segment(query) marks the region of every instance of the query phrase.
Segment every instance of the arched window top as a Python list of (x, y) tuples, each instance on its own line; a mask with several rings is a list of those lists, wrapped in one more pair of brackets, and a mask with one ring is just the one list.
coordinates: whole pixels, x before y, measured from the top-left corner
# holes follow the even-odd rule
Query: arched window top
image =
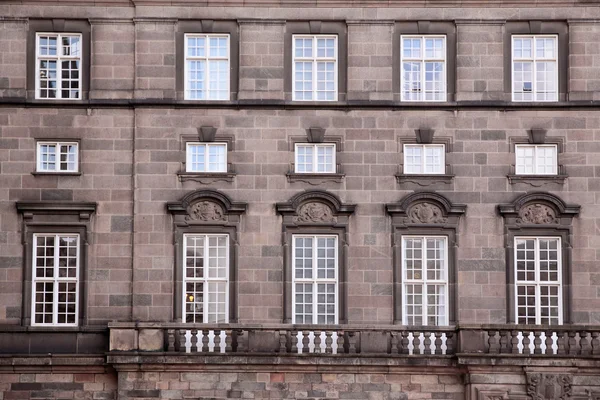
[(444, 196), (438, 193), (432, 192), (415, 192), (405, 197), (397, 203), (386, 204), (386, 208), (387, 212), (392, 215), (397, 223), (399, 218), (406, 224), (449, 224), (457, 225), (459, 219), (466, 211), (466, 205), (458, 204), (454, 204)]
[(225, 223), (229, 222), (229, 217), (238, 216), (246, 211), (247, 203), (234, 202), (224, 193), (214, 190), (196, 190), (187, 194), (178, 202), (173, 202), (167, 203), (167, 208), (169, 212), (175, 216), (183, 216), (186, 222), (191, 223)]
[(556, 195), (546, 192), (533, 192), (519, 196), (511, 204), (502, 204), (498, 206), (499, 213), (504, 217), (508, 224), (527, 225), (571, 225), (572, 218), (580, 213), (580, 206), (566, 203)]
[(345, 219), (354, 212), (356, 206), (353, 204), (344, 204), (335, 194), (322, 190), (310, 190), (294, 195), (288, 202), (282, 203), (277, 203), (276, 208), (278, 213), (284, 216), (284, 223), (291, 217), (294, 223), (338, 223), (338, 218)]

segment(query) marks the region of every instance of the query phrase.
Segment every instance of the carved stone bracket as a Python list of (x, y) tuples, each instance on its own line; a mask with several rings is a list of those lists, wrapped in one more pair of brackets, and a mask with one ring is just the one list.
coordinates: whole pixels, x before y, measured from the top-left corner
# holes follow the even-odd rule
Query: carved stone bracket
[(230, 221), (236, 223), (239, 221), (239, 215), (246, 211), (247, 204), (232, 202), (228, 196), (216, 190), (196, 190), (184, 196), (180, 202), (173, 202), (167, 203), (167, 208), (176, 218), (176, 223), (193, 224), (226, 224)]
[(566, 225), (570, 226), (572, 218), (579, 214), (580, 206), (567, 204), (555, 195), (545, 192), (534, 192), (523, 195), (518, 198), (511, 204), (502, 204), (497, 207), (499, 211), (509, 225), (534, 225), (538, 226), (551, 225)]

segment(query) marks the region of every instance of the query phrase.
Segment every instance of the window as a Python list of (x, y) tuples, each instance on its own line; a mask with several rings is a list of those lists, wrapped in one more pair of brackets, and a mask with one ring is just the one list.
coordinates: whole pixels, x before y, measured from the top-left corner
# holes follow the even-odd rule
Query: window
[(186, 143), (186, 172), (227, 172), (227, 143)]
[(561, 261), (561, 250), (560, 237), (515, 237), (515, 242), (516, 306), (517, 324), (562, 324), (562, 284), (560, 259)]
[(335, 158), (336, 148), (335, 144), (296, 144), (295, 151), (295, 173), (336, 173), (336, 162)]
[(401, 87), (402, 101), (446, 101), (446, 36), (402, 36), (401, 39)]
[(185, 34), (185, 80), (185, 100), (230, 100), (230, 42), (228, 34)]
[(557, 165), (557, 145), (519, 145), (515, 145), (516, 165), (516, 174), (521, 175), (556, 175), (558, 170)]
[(424, 237), (403, 236), (402, 241), (403, 252), (402, 256), (403, 274), (403, 290), (405, 299), (404, 324), (411, 325), (448, 325), (447, 311), (448, 306), (447, 249), (447, 239), (443, 237), (428, 236)]
[(78, 143), (74, 142), (37, 142), (37, 172), (78, 172)]
[(82, 43), (82, 38), (81, 34), (53, 33), (37, 33), (36, 38), (36, 99), (81, 99)]
[(445, 148), (443, 144), (429, 144), (425, 145), (419, 144), (404, 144), (404, 174), (445, 174)]
[(337, 88), (338, 84), (337, 67), (338, 52), (337, 45), (337, 36), (331, 35), (293, 35), (293, 100), (300, 101), (337, 101)]
[(69, 325), (76, 326), (78, 322), (78, 316), (79, 234), (33, 234), (34, 242), (32, 296), (32, 325)]
[(293, 263), (294, 267), (293, 284), (294, 291), (293, 295), (294, 303), (293, 310), (294, 314), (293, 319), (294, 323), (303, 324), (338, 324), (337, 303), (337, 285), (338, 268), (337, 255), (337, 236), (315, 235), (317, 236), (293, 235)]
[(519, 36), (512, 35), (512, 101), (558, 101), (558, 47), (557, 42), (558, 36), (554, 35)]
[(229, 319), (228, 311), (229, 251), (229, 236), (214, 234), (209, 235), (185, 234), (184, 239), (184, 266), (185, 270), (184, 277), (184, 312), (183, 321), (190, 323), (227, 323)]

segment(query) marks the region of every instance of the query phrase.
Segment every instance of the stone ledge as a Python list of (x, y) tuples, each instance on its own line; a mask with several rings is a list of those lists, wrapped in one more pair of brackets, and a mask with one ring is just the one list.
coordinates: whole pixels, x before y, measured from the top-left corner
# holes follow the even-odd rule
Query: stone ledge
[(451, 184), (455, 176), (456, 175), (450, 174), (438, 174), (434, 175), (430, 174), (396, 174), (396, 179), (399, 184), (408, 183), (414, 183), (420, 186), (428, 186), (437, 183), (447, 184)]
[(530, 185), (534, 187), (540, 187), (544, 185), (553, 183), (563, 185), (568, 177), (569, 176), (565, 174), (557, 175), (518, 175), (512, 174), (507, 176), (510, 184), (522, 183)]
[(329, 174), (315, 174), (307, 173), (309, 174), (301, 173), (287, 173), (286, 175), (289, 182), (303, 182), (307, 183), (311, 185), (319, 185), (328, 182), (342, 183), (343, 179), (345, 178), (345, 174), (341, 173)]
[(236, 175), (235, 173), (186, 173), (178, 173), (179, 180), (182, 182), (189, 181), (193, 181), (198, 182), (204, 184), (208, 184), (221, 181), (226, 182), (233, 182)]

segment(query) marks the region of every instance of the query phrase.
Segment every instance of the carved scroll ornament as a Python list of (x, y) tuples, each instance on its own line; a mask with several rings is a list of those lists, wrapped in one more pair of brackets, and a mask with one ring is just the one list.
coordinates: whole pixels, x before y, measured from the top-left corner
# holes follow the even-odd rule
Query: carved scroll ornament
[(568, 400), (572, 398), (572, 376), (564, 374), (527, 374), (527, 394), (534, 400)]
[(519, 210), (519, 216), (516, 223), (527, 224), (553, 224), (558, 222), (557, 220), (555, 211), (550, 207), (543, 204), (535, 203), (537, 204), (531, 204), (524, 207)]
[(296, 218), (296, 222), (306, 222), (327, 223), (334, 222), (335, 220), (333, 213), (330, 207), (325, 204), (318, 202), (310, 202), (301, 206), (298, 211), (298, 215)]
[(411, 208), (408, 215), (408, 222), (413, 223), (422, 223), (426, 224), (437, 223), (445, 223), (447, 219), (443, 217), (442, 210), (437, 206), (433, 204), (427, 202), (423, 202), (416, 205)]
[(221, 206), (213, 202), (209, 201), (200, 201), (188, 207), (188, 215), (187, 220), (191, 220), (207, 222), (218, 221), (225, 221), (226, 217)]

